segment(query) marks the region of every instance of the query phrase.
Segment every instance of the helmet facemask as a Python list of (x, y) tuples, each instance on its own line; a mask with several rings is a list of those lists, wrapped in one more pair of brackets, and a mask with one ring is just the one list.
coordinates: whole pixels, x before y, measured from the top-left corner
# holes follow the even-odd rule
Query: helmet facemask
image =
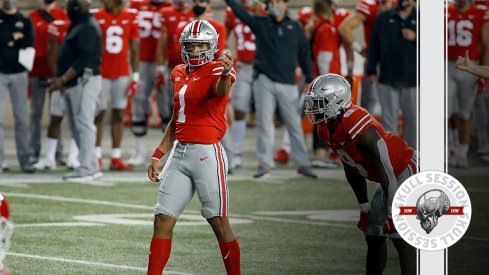
[(333, 74), (326, 74), (318, 77), (313, 81), (308, 92), (305, 97), (305, 115), (311, 124), (317, 124), (324, 121), (329, 122), (333, 120), (351, 105), (351, 90), (349, 83), (341, 76)]
[(187, 25), (181, 35), (179, 40), (181, 48), (181, 56), (184, 63), (191, 67), (196, 67), (201, 66), (213, 60), (217, 51), (218, 34), (213, 26), (207, 20), (194, 20)]

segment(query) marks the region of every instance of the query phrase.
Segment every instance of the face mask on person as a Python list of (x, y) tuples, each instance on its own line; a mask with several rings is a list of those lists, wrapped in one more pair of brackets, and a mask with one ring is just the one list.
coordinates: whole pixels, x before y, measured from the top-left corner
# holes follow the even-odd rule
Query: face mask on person
[(73, 1), (69, 1), (67, 7), (67, 14), (71, 21), (76, 21), (79, 17), (81, 13), (81, 7), (79, 2), (77, 1), (79, 0), (71, 0)]
[(4, 10), (8, 11), (14, 9), (16, 6), (15, 1), (5, 0), (3, 0), (3, 4), (2, 6)]
[(197, 5), (194, 5), (193, 10), (194, 15), (197, 17), (201, 15), (206, 11), (206, 7), (201, 6)]
[(283, 9), (279, 6), (275, 5), (271, 5), (270, 7), (269, 5), (269, 13), (273, 16), (277, 17), (281, 15), (283, 13)]
[(53, 3), (54, 2), (56, 1), (54, 0), (44, 0), (44, 3), (48, 5)]

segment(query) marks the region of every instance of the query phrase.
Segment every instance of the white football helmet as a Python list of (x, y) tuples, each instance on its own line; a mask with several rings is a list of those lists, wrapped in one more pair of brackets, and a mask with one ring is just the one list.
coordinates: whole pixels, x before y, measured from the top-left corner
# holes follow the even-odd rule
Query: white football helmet
[(10, 246), (10, 239), (14, 228), (13, 224), (9, 219), (9, 210), (6, 199), (0, 194), (0, 264), (2, 263), (5, 257)]
[(339, 115), (352, 104), (351, 97), (351, 87), (348, 81), (342, 76), (335, 74), (325, 74), (317, 77), (313, 80), (305, 97), (305, 113), (307, 118), (311, 124), (316, 124), (324, 121), (329, 122)]
[[(218, 34), (214, 27), (206, 20), (194, 20), (186, 26), (181, 34), (179, 42), (180, 42), (182, 60), (188, 65), (192, 67), (196, 67), (201, 66), (213, 60), (215, 55), (217, 51), (218, 38)], [(189, 45), (194, 43), (205, 43), (209, 45), (208, 49), (198, 52), (187, 51)]]

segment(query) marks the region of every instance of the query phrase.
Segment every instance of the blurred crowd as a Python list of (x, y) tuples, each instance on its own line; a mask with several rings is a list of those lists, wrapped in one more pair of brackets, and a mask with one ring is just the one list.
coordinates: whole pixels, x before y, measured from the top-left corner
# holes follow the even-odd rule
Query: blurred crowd
[[(217, 57), (226, 48), (231, 49), (236, 59), (237, 82), (233, 88), (227, 114), (228, 130), (222, 142), (228, 153), (231, 171), (242, 167), (245, 138), (256, 139), (259, 165), (255, 178), (267, 175), (276, 163), (286, 163), (292, 157), (299, 173), (307, 177), (316, 177), (311, 168), (335, 168), (342, 162), (316, 135), (315, 130), (302, 123), (303, 96), (314, 76), (327, 73), (341, 74), (351, 81), (354, 101), (374, 114), (387, 130), (403, 137), (411, 147), (416, 148), (417, 99), (416, 88), (416, 33), (417, 27), (416, 4), (414, 0), (359, 0), (352, 10), (343, 8), (340, 0), (309, 0), (294, 15), (289, 9), (288, 0), (223, 0), (227, 5), (224, 23), (215, 19), (210, 0), (103, 0), (101, 7), (95, 7), (91, 0), (39, 0), (38, 8), (25, 15), (16, 8), (17, 0), (1, 0), (0, 19), (0, 153), (1, 172), (8, 170), (4, 155), (4, 136), (5, 108), (8, 96), (12, 107), (17, 155), (21, 171), (27, 173), (64, 166), (76, 169), (64, 178), (70, 180), (99, 178), (104, 164), (102, 149), (105, 111), (110, 108), (111, 153), (108, 167), (112, 170), (129, 171), (138, 166), (147, 164), (153, 145), (144, 144), (148, 127), (157, 126), (164, 130), (173, 112), (173, 92), (169, 74), (175, 66), (182, 63), (179, 36), (185, 26), (193, 19), (207, 19), (219, 33)], [(461, 156), (466, 155), (472, 127), (468, 126), (473, 109), (483, 120), (477, 120), (478, 153), (489, 154), (487, 98), (482, 81), (449, 70), (449, 78), (459, 85), (459, 108), (455, 108), (450, 123), (458, 134), (450, 133), (453, 156), (458, 156), (455, 165), (467, 167), (468, 163)], [(487, 9), (486, 3), (458, 0), (448, 9), (449, 57), (460, 54), (451, 55), (452, 46), (467, 47), (470, 39), (480, 38), (480, 50), (470, 50), (471, 59), (485, 65), (485, 16), (481, 11)], [(121, 147), (123, 126), (130, 126), (134, 144), (130, 159), (123, 160)], [(246, 21), (246, 15), (263, 15), (277, 26), (271, 34), (267, 28), (257, 27), (255, 20)], [(63, 117), (68, 118), (73, 138), (66, 150), (60, 141)], [(279, 150), (274, 153), (275, 127), (276, 123), (283, 123), (287, 130)], [(42, 130), (41, 123), (45, 105), (49, 106), (49, 125), (47, 131)], [(304, 134), (313, 134), (313, 156), (309, 157)], [(246, 134), (247, 124), (257, 124), (257, 138)], [(354, 72), (354, 63), (364, 62), (363, 71)], [(450, 21), (463, 15), (467, 21)], [(470, 103), (460, 103), (473, 93)], [(232, 34), (236, 43), (227, 42)], [(475, 15), (465, 15), (469, 8)], [(355, 34), (363, 28), (363, 36)]]

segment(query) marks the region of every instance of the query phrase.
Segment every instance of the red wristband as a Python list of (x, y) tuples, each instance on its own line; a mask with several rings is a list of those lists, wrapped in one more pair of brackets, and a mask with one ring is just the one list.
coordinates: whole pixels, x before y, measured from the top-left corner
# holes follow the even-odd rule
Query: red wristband
[(151, 158), (153, 161), (153, 159), (156, 160), (160, 161), (159, 160), (166, 154), (164, 153), (160, 150), (158, 149), (160, 148), (156, 148)]

